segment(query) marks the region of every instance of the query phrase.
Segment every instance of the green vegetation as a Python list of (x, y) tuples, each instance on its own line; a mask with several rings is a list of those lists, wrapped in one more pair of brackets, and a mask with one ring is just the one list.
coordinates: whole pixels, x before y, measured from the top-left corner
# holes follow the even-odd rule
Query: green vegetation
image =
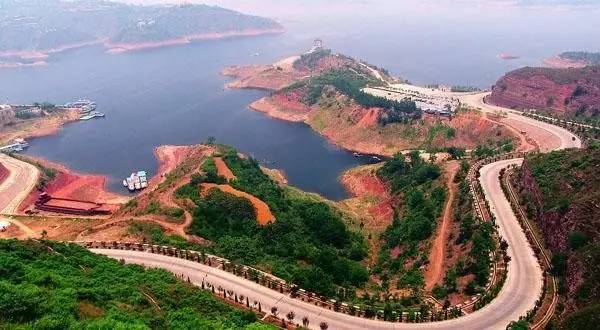
[(575, 200), (589, 199), (594, 197), (598, 200), (600, 193), (597, 188), (600, 187), (600, 176), (597, 175), (597, 169), (595, 166), (600, 160), (600, 149), (589, 149), (584, 152), (562, 151), (557, 151), (546, 154), (535, 155), (527, 158), (527, 163), (540, 189), (544, 202), (543, 209), (547, 211), (552, 209), (566, 211)]
[[(597, 205), (600, 198), (600, 178), (598, 174), (598, 164), (600, 164), (600, 149), (593, 146), (582, 150), (565, 150), (542, 154), (528, 156), (521, 171), (521, 178), (531, 175), (535, 179), (536, 187), (521, 185), (521, 198), (529, 216), (544, 224), (541, 228), (552, 255), (550, 273), (558, 277), (558, 291), (564, 298), (564, 305), (559, 310), (553, 323), (557, 329), (581, 329), (598, 320), (598, 312), (600, 304), (600, 243), (600, 236), (597, 229), (600, 225), (600, 216)], [(561, 219), (554, 222), (550, 219)], [(548, 239), (548, 235), (552, 235), (552, 239)]]
[(427, 150), (435, 150), (434, 143), (433, 143), (437, 136), (441, 136), (446, 139), (452, 139), (456, 136), (456, 132), (454, 128), (447, 125), (441, 122), (436, 122), (433, 127), (430, 128), (428, 132), (422, 147)]
[(481, 91), (481, 89), (477, 87), (467, 86), (452, 86), (451, 88), (451, 92), (476, 92)]
[(434, 295), (439, 299), (447, 297), (447, 295), (461, 290), (457, 284), (458, 278), (471, 274), (475, 275), (474, 279), (462, 288), (463, 292), (468, 295), (473, 295), (477, 293), (483, 292), (483, 287), (486, 283), (490, 270), (490, 261), (489, 254), (496, 249), (496, 245), (493, 237), (494, 229), (493, 224), (488, 222), (483, 222), (473, 216), (473, 208), (469, 185), (466, 175), (469, 169), (469, 165), (466, 161), (462, 161), (460, 169), (455, 178), (455, 182), (458, 183), (458, 189), (456, 202), (454, 210), (454, 219), (459, 225), (460, 231), (458, 237), (455, 237), (454, 244), (461, 246), (461, 250), (466, 249), (467, 253), (460, 258), (446, 273), (443, 285), (435, 287), (433, 290)]
[(293, 66), (297, 69), (307, 68), (311, 70), (315, 69), (317, 67), (319, 60), (328, 56), (332, 54), (330, 49), (317, 49), (310, 53), (302, 54), (300, 58), (294, 62)]
[(333, 86), (335, 90), (347, 96), (360, 105), (368, 108), (373, 107), (378, 107), (382, 108), (386, 111), (380, 118), (380, 124), (383, 125), (396, 122), (406, 122), (411, 119), (420, 118), (421, 112), (414, 102), (409, 100), (395, 101), (365, 93), (360, 90), (368, 85), (376, 85), (382, 83), (367, 74), (359, 74), (355, 69), (345, 69), (341, 70), (331, 70), (315, 77), (313, 77), (292, 85), (283, 91), (288, 91), (303, 87), (307, 88), (307, 96), (305, 102), (309, 105), (313, 105), (317, 103), (326, 90), (326, 86)]
[(146, 270), (140, 266), (127, 266), (108, 258), (94, 254), (78, 246), (41, 241), (0, 240), (0, 311), (0, 328), (7, 329), (258, 329), (273, 329), (269, 326), (258, 324), (255, 313), (233, 309), (199, 288), (181, 281), (166, 271), (154, 269)]
[[(209, 251), (234, 261), (259, 267), (309, 290), (328, 296), (337, 296), (339, 287), (345, 287), (344, 297), (352, 297), (352, 287), (361, 287), (368, 279), (368, 271), (358, 262), (365, 257), (367, 248), (362, 236), (348, 230), (340, 213), (328, 204), (302, 194), (298, 194), (281, 187), (262, 172), (257, 161), (251, 158), (240, 158), (234, 149), (224, 147), (223, 159), (237, 178), (230, 183), (235, 188), (253, 195), (267, 203), (276, 218), (275, 222), (266, 226), (258, 226), (254, 210), (247, 200), (216, 190), (211, 190), (202, 198), (196, 198), (197, 207), (193, 213), (194, 220), (189, 229), (191, 233), (209, 238), (216, 243)], [(189, 194), (192, 198), (199, 195), (196, 186), (188, 185), (177, 192), (180, 198)]]
[(512, 139), (508, 138), (494, 142), (489, 140), (486, 144), (477, 145), (476, 148), (472, 150), (472, 156), (476, 158), (484, 158), (510, 152), (514, 150), (514, 145)]
[(190, 243), (180, 236), (176, 235), (165, 235), (162, 228), (157, 224), (152, 222), (134, 221), (128, 229), (128, 233), (134, 235), (142, 237), (142, 241), (145, 243), (168, 246), (171, 246), (184, 249), (198, 250), (198, 247)]
[[(419, 248), (420, 244), (431, 236), (445, 200), (446, 196), (445, 188), (436, 181), (441, 174), (440, 168), (436, 165), (423, 161), (418, 152), (411, 152), (408, 160), (401, 154), (396, 155), (385, 163), (378, 173), (385, 180), (389, 182), (393, 193), (402, 195), (404, 206), (401, 212), (397, 211), (393, 222), (381, 236), (386, 245), (381, 250), (375, 272), (380, 273), (383, 278), (388, 279), (395, 275), (398, 275), (398, 287), (411, 288), (416, 295), (425, 283), (420, 268), (427, 258), (426, 254), (422, 254)], [(396, 257), (392, 257), (390, 251), (397, 248), (402, 252)], [(409, 259), (414, 261), (410, 267), (405, 266)]]
[(180, 208), (176, 207), (168, 207), (162, 206), (159, 202), (155, 201), (151, 201), (146, 207), (140, 214), (150, 214), (163, 215), (169, 218), (174, 220), (179, 221), (183, 220), (184, 216), (184, 210)]
[(223, 184), (227, 182), (227, 179), (224, 177), (219, 175), (216, 165), (213, 158), (210, 158), (202, 164), (203, 175), (193, 177), (192, 180), (197, 184), (204, 182), (211, 183), (219, 184)]
[(473, 215), (473, 208), (472, 201), (467, 174), (469, 168), (468, 163), (463, 162), (460, 169), (455, 178), (455, 182), (458, 182), (457, 202), (454, 213), (455, 221), (460, 222), (460, 233), (455, 243), (466, 245), (473, 242), (467, 258), (464, 262), (458, 262), (458, 275), (475, 274), (475, 280), (466, 286), (466, 293), (471, 295), (480, 291), (482, 286), (486, 283), (490, 270), (490, 261), (489, 254), (495, 250), (496, 244), (493, 238), (494, 228), (492, 223), (481, 221)]
[(248, 199), (236, 196), (223, 192), (216, 188), (212, 188), (200, 203), (194, 213), (194, 221), (188, 230), (198, 235), (213, 240), (217, 240), (224, 236), (243, 236), (248, 233), (255, 232), (258, 226), (254, 207)]
[(215, 6), (201, 5), (158, 6), (154, 5), (136, 6), (105, 1), (82, 1), (66, 2), (58, 0), (46, 0), (33, 3), (20, 1), (3, 1), (0, 16), (4, 28), (0, 29), (0, 50), (46, 50), (74, 44), (97, 41), (99, 37), (107, 37), (111, 43), (132, 43), (148, 41), (161, 41), (205, 33), (222, 33), (234, 31), (273, 29), (282, 28), (278, 23), (270, 19), (247, 15)]
[(578, 61), (584, 61), (590, 65), (600, 65), (600, 52), (593, 52), (577, 51), (574, 51), (570, 52), (564, 52), (559, 55), (560, 57), (571, 60)]

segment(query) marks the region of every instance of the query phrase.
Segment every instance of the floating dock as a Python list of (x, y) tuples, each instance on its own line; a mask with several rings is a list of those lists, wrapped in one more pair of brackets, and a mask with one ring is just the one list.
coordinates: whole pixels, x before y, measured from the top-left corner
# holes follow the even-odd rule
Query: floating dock
[(100, 118), (105, 117), (105, 114), (97, 111), (92, 111), (87, 114), (81, 117), (80, 116), (80, 120), (85, 121), (95, 118)]
[(124, 187), (127, 187), (129, 191), (133, 192), (135, 191), (144, 189), (148, 187), (148, 182), (147, 175), (146, 171), (139, 171), (135, 173), (133, 173), (128, 177), (123, 180), (123, 183)]
[(29, 144), (23, 139), (19, 138), (14, 140), (13, 140), (10, 144), (0, 147), (0, 152), (5, 153), (20, 152), (24, 150), (29, 147)]

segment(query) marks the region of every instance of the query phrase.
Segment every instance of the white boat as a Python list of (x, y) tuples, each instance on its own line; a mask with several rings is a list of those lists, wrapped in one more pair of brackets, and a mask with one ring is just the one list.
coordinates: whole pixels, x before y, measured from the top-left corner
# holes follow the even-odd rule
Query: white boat
[(124, 185), (126, 185), (130, 191), (134, 191), (143, 189), (148, 187), (148, 182), (147, 175), (146, 171), (139, 171), (133, 173), (123, 181)]

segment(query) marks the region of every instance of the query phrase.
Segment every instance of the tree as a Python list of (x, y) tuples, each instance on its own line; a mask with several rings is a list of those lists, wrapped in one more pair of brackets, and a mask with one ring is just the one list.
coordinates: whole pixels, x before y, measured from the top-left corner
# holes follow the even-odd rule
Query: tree
[(307, 328), (310, 322), (309, 323), (309, 318), (306, 316), (305, 315), (302, 319), (302, 321), (303, 327)]
[(291, 311), (286, 314), (286, 317), (290, 323), (293, 321), (296, 315), (295, 316), (295, 312)]
[(320, 325), (320, 329), (323, 330), (327, 330), (328, 328), (329, 327), (327, 322), (321, 322)]
[(279, 313), (278, 308), (275, 306), (274, 305), (271, 309), (271, 314), (276, 317), (277, 317), (277, 316)]

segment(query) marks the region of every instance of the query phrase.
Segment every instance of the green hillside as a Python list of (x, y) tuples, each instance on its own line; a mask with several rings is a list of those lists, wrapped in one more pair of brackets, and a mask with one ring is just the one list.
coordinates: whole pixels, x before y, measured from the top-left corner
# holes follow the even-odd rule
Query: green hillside
[(280, 25), (274, 21), (266, 18), (247, 15), (215, 6), (199, 5), (157, 6), (135, 6), (99, 0), (75, 1), (43, 0), (2, 0), (0, 4), (0, 51), (12, 50), (27, 51), (52, 49), (63, 46), (93, 41), (100, 38), (108, 38), (109, 42), (124, 43), (131, 43), (149, 41), (162, 41), (195, 34), (230, 32), (250, 30), (281, 29)]
[(52, 242), (0, 240), (0, 329), (257, 329), (273, 329), (269, 325), (258, 324), (255, 313), (234, 309), (199, 288), (183, 282), (164, 270), (145, 270), (140, 266), (121, 264), (117, 261), (90, 252), (78, 246)]

